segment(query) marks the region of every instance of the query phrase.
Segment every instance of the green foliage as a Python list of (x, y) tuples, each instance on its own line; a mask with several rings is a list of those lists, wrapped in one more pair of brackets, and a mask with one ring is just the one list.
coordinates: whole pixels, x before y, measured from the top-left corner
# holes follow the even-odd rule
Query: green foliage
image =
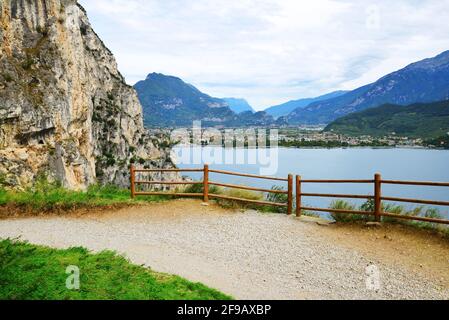
[(28, 56), (27, 56), (25, 60), (23, 61), (21, 65), (24, 70), (30, 70), (34, 63), (35, 63), (34, 59)]
[(310, 217), (319, 218), (320, 218), (320, 215), (316, 213), (310, 211), (302, 210), (301, 213), (301, 215)]
[[(289, 141), (281, 140), (278, 145), (281, 147), (312, 148), (310, 147), (331, 148), (346, 148), (352, 146), (347, 142), (335, 140), (328, 141), (324, 140), (315, 140), (309, 141), (301, 140)], [(375, 140), (371, 142), (361, 142), (356, 145), (358, 147), (383, 147), (388, 146), (388, 144)]]
[[(335, 221), (340, 222), (349, 222), (354, 221), (367, 220), (367, 216), (365, 215), (354, 214), (340, 213), (331, 213), (331, 216)], [(336, 200), (331, 203), (330, 208), (330, 209), (341, 210), (355, 211), (358, 210), (356, 206), (357, 205), (355, 205), (343, 200)]]
[(5, 185), (6, 187), (6, 174), (4, 173), (0, 173), (0, 188), (4, 187)]
[[(438, 209), (434, 208), (426, 208), (421, 206), (408, 210), (403, 206), (382, 202), (382, 212), (390, 213), (400, 215), (418, 217), (422, 217), (440, 219), (444, 219)], [(443, 225), (434, 223), (410, 220), (403, 219), (392, 217), (382, 217), (382, 222), (404, 224), (426, 229), (436, 230), (449, 235), (449, 228)], [(374, 212), (374, 200), (370, 200), (358, 207), (355, 205), (343, 200), (336, 200), (330, 204), (330, 209), (350, 210)], [(366, 222), (370, 221), (374, 221), (374, 217), (371, 215), (351, 214), (335, 213), (330, 213), (333, 219), (338, 222), (353, 222), (362, 221)]]
[[(48, 248), (10, 240), (0, 241), (0, 300), (175, 300), (179, 299), (196, 300), (230, 299), (230, 297), (199, 283), (193, 283), (179, 277), (155, 272), (142, 266), (133, 265), (123, 257), (109, 251), (105, 251), (98, 254), (92, 254), (83, 248), (73, 248), (66, 250), (56, 250)], [(67, 266), (77, 266), (80, 270), (80, 290), (70, 290), (66, 288), (66, 270)]]
[(6, 82), (12, 82), (13, 80), (13, 76), (12, 78), (11, 74), (7, 73), (5, 73), (4, 72), (3, 77)]
[(439, 148), (449, 149), (449, 134), (447, 134), (445, 135), (437, 138), (431, 139), (427, 139), (429, 140), (424, 141), (424, 145)]
[(249, 191), (251, 190), (243, 190), (230, 188), (228, 189), (223, 189), (223, 194), (224, 194), (231, 197), (240, 198), (250, 200), (260, 201), (263, 200), (263, 194), (259, 192)]
[[(33, 187), (19, 192), (0, 188), (0, 206), (8, 205), (21, 208), (27, 211), (35, 212), (65, 210), (80, 208), (101, 207), (119, 205), (130, 205), (137, 202), (133, 199), (132, 201), (129, 190), (119, 188), (111, 185), (105, 186), (94, 185), (89, 187), (86, 191), (73, 191), (65, 189), (58, 183), (54, 182), (50, 182), (44, 177), (39, 177)], [(138, 200), (147, 201), (160, 201), (164, 198), (152, 196), (154, 197), (146, 197)]]
[[(209, 194), (221, 195), (250, 200), (275, 202), (280, 203), (287, 203), (288, 199), (288, 195), (284, 194), (280, 194), (268, 193), (264, 198), (264, 194), (260, 192), (230, 188), (225, 188), (214, 186), (209, 186)], [(266, 206), (247, 203), (240, 201), (221, 199), (216, 199), (217, 203), (225, 208), (242, 209), (254, 209), (263, 212), (287, 213), (287, 208), (274, 206)], [(195, 184), (187, 187), (183, 192), (202, 194), (203, 192), (203, 184)], [(271, 190), (283, 191), (285, 188), (278, 186), (273, 186)]]
[(425, 104), (414, 104), (409, 106), (385, 105), (375, 108), (368, 109), (360, 112), (350, 114), (333, 122), (326, 127), (325, 131), (332, 131), (338, 133), (352, 135), (360, 135), (383, 136), (394, 133), (400, 136), (431, 138), (433, 137), (444, 136), (449, 132), (449, 101), (440, 102)]
[(279, 146), (282, 147), (294, 147), (298, 148), (303, 147), (307, 148), (310, 147), (333, 148), (342, 147), (349, 147), (349, 145), (347, 142), (335, 141), (326, 141), (322, 140), (316, 141), (308, 141), (302, 140), (288, 141), (282, 140), (280, 141), (279, 142)]
[[(288, 201), (288, 196), (287, 194), (275, 193), (267, 193), (266, 197), (266, 201), (268, 201), (278, 203), (287, 203)], [(283, 213), (287, 213), (287, 208), (285, 207), (269, 206), (267, 206), (263, 209), (272, 212)], [(271, 189), (275, 191), (285, 191), (285, 188), (281, 186), (273, 186)]]

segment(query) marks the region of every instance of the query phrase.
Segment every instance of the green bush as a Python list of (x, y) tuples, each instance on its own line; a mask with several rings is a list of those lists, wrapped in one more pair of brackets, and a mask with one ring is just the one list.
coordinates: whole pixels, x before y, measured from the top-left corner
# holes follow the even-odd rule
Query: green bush
[(24, 70), (30, 70), (32, 66), (35, 62), (33, 58), (29, 57), (28, 57), (24, 60), (26, 61), (23, 61), (21, 65)]
[[(351, 211), (356, 210), (356, 207), (348, 202), (343, 200), (336, 200), (331, 203), (329, 208), (331, 209), (340, 210), (349, 210)], [(341, 213), (330, 213), (331, 216), (335, 221), (340, 222), (347, 222), (352, 221), (356, 218), (355, 215), (351, 214)]]
[(4, 73), (3, 76), (4, 80), (7, 82), (11, 82), (13, 81), (13, 77), (8, 73)]
[[(275, 193), (267, 193), (266, 197), (266, 201), (278, 203), (287, 203), (288, 201), (288, 196), (287, 194)], [(285, 207), (271, 206), (264, 206), (261, 211), (265, 211), (279, 213), (287, 213), (287, 208)], [(274, 186), (270, 189), (276, 191), (285, 191), (285, 188), (280, 186)]]

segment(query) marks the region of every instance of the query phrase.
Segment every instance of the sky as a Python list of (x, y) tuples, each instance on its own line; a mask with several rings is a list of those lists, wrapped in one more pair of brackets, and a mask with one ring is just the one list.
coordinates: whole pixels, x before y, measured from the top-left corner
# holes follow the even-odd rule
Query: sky
[(107, 0), (78, 0), (84, 6), (95, 30), (117, 58), (119, 68), (129, 84), (145, 79), (149, 73), (155, 72), (176, 76), (214, 97), (230, 97), (245, 98), (257, 111), (291, 100), (317, 96), (337, 90), (350, 90), (375, 81), (386, 74), (402, 68), (413, 62), (434, 56), (449, 49), (449, 0), (313, 0)]

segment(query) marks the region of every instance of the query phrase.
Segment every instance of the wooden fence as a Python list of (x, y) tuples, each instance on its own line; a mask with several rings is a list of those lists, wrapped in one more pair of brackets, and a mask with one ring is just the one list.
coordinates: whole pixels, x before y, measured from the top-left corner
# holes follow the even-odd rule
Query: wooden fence
[[(289, 215), (293, 213), (293, 175), (290, 175), (286, 178), (281, 178), (264, 176), (225, 171), (217, 170), (211, 170), (207, 164), (201, 169), (137, 169), (131, 165), (131, 197), (142, 195), (165, 195), (183, 197), (201, 197), (206, 204), (210, 199), (219, 199), (244, 202), (260, 205), (265, 205), (281, 207), (286, 207)], [(258, 188), (240, 185), (228, 184), (218, 182), (210, 181), (209, 177), (211, 173), (245, 177), (283, 182), (287, 182), (287, 190), (277, 190)], [(209, 193), (209, 186), (217, 186), (236, 189), (265, 192), (263, 193), (283, 194), (287, 195), (287, 203), (280, 203), (268, 201), (254, 200), (240, 198), (223, 195)], [(136, 173), (157, 173), (160, 172), (203, 172), (203, 181), (136, 181)], [(147, 191), (143, 192), (136, 191), (136, 185), (203, 185), (203, 193), (182, 193), (176, 192), (172, 193)]]
[[(382, 185), (386, 184), (401, 185), (426, 186), (449, 187), (449, 183), (435, 182), (402, 181), (388, 180), (382, 180), (381, 174), (376, 174), (373, 180), (302, 180), (300, 176), (296, 176), (296, 214), (299, 218), (303, 210), (312, 211), (350, 214), (373, 215), (376, 221), (380, 222), (382, 217), (389, 217), (393, 218), (414, 220), (434, 223), (449, 224), (449, 220), (426, 217), (409, 216), (391, 213), (387, 212), (383, 212), (383, 208), (382, 201), (387, 201), (444, 206), (449, 206), (449, 202), (445, 201), (436, 201), (416, 199), (389, 197), (383, 196), (382, 191)], [(374, 211), (357, 211), (306, 207), (302, 205), (302, 201), (303, 197), (345, 198), (354, 199), (359, 199), (374, 200)], [(373, 184), (374, 190), (373, 195), (338, 194), (329, 194), (307, 193), (302, 193), (302, 185), (313, 183), (340, 184), (344, 183)]]
[[(207, 164), (202, 169), (137, 169), (131, 165), (131, 196), (152, 195), (187, 197), (201, 197), (206, 204), (210, 199), (219, 199), (244, 202), (259, 205), (267, 205), (287, 208), (287, 214), (291, 215), (293, 211), (294, 194), (293, 175), (289, 174), (287, 178), (282, 178), (248, 174), (226, 171), (210, 169)], [(382, 201), (387, 201), (444, 206), (449, 206), (449, 201), (438, 201), (391, 197), (387, 197), (382, 194), (382, 185), (399, 185), (445, 187), (449, 187), (449, 183), (437, 182), (404, 181), (390, 180), (382, 180), (381, 174), (376, 174), (373, 180), (303, 180), (300, 175), (296, 176), (296, 215), (300, 217), (303, 211), (310, 211), (334, 213), (369, 215), (374, 217), (376, 221), (380, 222), (383, 217), (414, 220), (434, 223), (449, 224), (449, 220), (424, 217), (401, 215), (383, 211)], [(309, 207), (303, 206), (303, 197), (314, 197), (348, 199), (358, 199), (373, 200), (374, 204), (374, 211), (348, 210)], [(305, 193), (301, 191), (304, 184), (373, 184), (373, 195), (349, 194), (335, 194)], [(283, 190), (267, 189), (210, 181), (209, 177), (211, 173), (244, 177), (282, 182), (287, 183), (287, 190)], [(234, 189), (257, 191), (265, 193), (282, 194), (287, 195), (287, 203), (280, 203), (268, 201), (252, 200), (216, 194), (209, 193), (209, 186), (216, 186)], [(192, 172), (203, 173), (203, 181), (140, 181), (136, 180), (136, 173), (163, 173), (166, 172)], [(140, 191), (136, 191), (136, 185), (203, 185), (203, 193), (192, 193)]]

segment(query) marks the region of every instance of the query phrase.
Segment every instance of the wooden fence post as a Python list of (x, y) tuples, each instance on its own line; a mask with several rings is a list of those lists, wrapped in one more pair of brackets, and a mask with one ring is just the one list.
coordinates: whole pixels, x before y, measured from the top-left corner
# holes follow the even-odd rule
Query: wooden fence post
[(381, 174), (377, 173), (375, 176), (374, 185), (375, 183), (374, 192), (374, 197), (375, 203), (374, 202), (375, 211), (374, 209), (375, 218), (376, 222), (381, 222), (381, 213), (382, 209), (381, 194)]
[(293, 208), (293, 175), (291, 174), (289, 174), (288, 179), (288, 210), (287, 214), (290, 215), (292, 214)]
[(302, 194), (301, 187), (301, 176), (297, 175), (296, 178), (296, 216), (299, 217), (300, 217), (302, 212), (301, 208), (302, 206), (302, 198), (301, 200)]
[(204, 203), (208, 203), (209, 201), (209, 167), (206, 163), (206, 165), (204, 165), (204, 170), (203, 187)]
[(131, 196), (133, 200), (135, 197), (135, 170), (134, 165), (131, 165), (130, 170), (130, 176), (131, 192)]

